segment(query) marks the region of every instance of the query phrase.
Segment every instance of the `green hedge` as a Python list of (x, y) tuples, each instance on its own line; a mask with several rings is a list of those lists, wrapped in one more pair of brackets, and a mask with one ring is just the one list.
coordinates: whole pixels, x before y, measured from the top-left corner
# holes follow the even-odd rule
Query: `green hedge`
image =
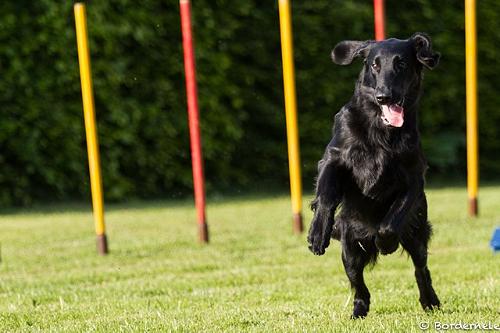
[[(178, 1), (152, 0), (88, 1), (88, 22), (105, 193), (108, 200), (121, 200), (132, 197), (182, 196), (191, 191), (191, 176)], [(0, 205), (26, 205), (39, 200), (81, 199), (90, 196), (72, 6), (71, 2), (18, 0), (0, 2)], [(194, 0), (193, 9), (205, 172), (210, 192), (287, 187), (287, 162), (277, 4), (272, 1), (264, 5), (259, 1)], [(293, 1), (293, 20), (303, 177), (306, 188), (312, 186), (316, 165), (329, 138), (333, 115), (351, 95), (359, 63), (350, 67), (335, 67), (328, 56), (335, 43), (344, 39), (369, 39), (373, 34), (371, 1)], [(427, 31), (434, 39), (435, 49), (443, 53), (440, 67), (426, 76), (421, 118), (424, 147), (431, 165), (430, 174), (463, 175), (465, 169), (464, 22), (462, 2), (421, 0), (409, 1), (386, 0), (387, 31), (390, 36), (405, 38), (417, 31)], [(495, 0), (478, 1), (479, 76), (481, 164), (483, 175), (494, 175), (500, 171), (499, 157), (500, 143), (496, 124), (500, 123), (499, 95), (494, 89), (500, 85), (498, 54), (500, 3)]]

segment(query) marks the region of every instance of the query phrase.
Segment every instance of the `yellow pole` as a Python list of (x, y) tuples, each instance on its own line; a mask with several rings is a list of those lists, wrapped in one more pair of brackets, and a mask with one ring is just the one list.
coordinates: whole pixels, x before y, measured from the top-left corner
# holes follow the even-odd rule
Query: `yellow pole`
[(100, 170), (99, 153), (93, 96), (88, 43), (85, 4), (81, 3), (75, 3), (74, 8), (79, 63), (83, 104), (88, 155), (91, 187), (95, 226), (97, 238), (97, 249), (100, 254), (105, 254), (108, 252), (107, 241), (105, 233), (104, 212), (101, 175)]
[(478, 127), (477, 104), (477, 64), (476, 57), (477, 53), (476, 48), (476, 7), (475, 0), (465, 0), (465, 20), (466, 54), (466, 112), (467, 134), (467, 183), (469, 203), (469, 216), (477, 216), (478, 212), (478, 205), (477, 201), (478, 191), (478, 180), (479, 176), (478, 165)]
[(292, 32), (291, 21), (291, 13), (289, 0), (279, 0), (279, 9), (283, 72), (287, 132), (288, 152), (290, 181), (294, 231), (297, 233), (303, 232), (302, 215), (302, 194), (300, 162), (296, 99), (293, 54)]

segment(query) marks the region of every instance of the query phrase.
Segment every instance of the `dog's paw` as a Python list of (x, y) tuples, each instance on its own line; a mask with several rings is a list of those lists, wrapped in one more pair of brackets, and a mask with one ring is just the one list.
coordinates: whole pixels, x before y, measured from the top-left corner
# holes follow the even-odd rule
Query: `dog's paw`
[(389, 224), (387, 225), (381, 225), (378, 230), (378, 235), (383, 238), (389, 238), (394, 236), (395, 234), (396, 236), (396, 232), (393, 227)]
[(324, 254), (327, 247), (329, 246), (330, 236), (326, 237), (322, 234), (312, 234), (314, 235), (309, 235), (308, 240), (309, 245), (308, 247), (311, 252), (319, 256)]
[(308, 237), (308, 241), (309, 245), (308, 247), (310, 251), (316, 255), (322, 255), (325, 253), (325, 249), (329, 246), (332, 233), (332, 225), (330, 224), (325, 227), (327, 228), (318, 228), (318, 225), (313, 222)]
[(365, 318), (367, 316), (369, 309), (369, 304), (364, 301), (360, 299), (356, 299), (355, 301), (354, 299), (354, 304), (353, 313), (351, 317), (353, 319)]
[(390, 254), (396, 251), (399, 245), (399, 240), (397, 235), (395, 231), (389, 226), (385, 226), (380, 228), (375, 238), (375, 244), (379, 251), (384, 255)]
[(426, 311), (431, 311), (440, 309), (440, 302), (437, 296), (433, 291), (430, 296), (427, 299), (427, 297), (424, 299), (420, 298), (420, 302), (422, 306), (422, 308)]

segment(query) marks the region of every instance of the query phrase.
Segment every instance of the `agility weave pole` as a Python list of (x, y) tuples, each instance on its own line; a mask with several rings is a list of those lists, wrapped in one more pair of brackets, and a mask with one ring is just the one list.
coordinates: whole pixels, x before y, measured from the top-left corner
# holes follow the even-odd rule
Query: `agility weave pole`
[(295, 83), (294, 65), (293, 56), (293, 42), (291, 20), (291, 12), (289, 0), (279, 0), (279, 8), (280, 28), (283, 70), (286, 120), (289, 167), (293, 221), (293, 229), (295, 233), (300, 233), (303, 231), (302, 210), (302, 195), (301, 172), (298, 131)]
[(96, 233), (97, 249), (99, 254), (104, 255), (108, 253), (108, 245), (105, 230), (104, 214), (103, 193), (100, 166), (99, 148), (98, 143), (92, 82), (90, 63), (86, 17), (86, 8), (84, 3), (74, 3), (74, 10), (80, 74), (86, 136), (90, 175), (93, 213)]
[(197, 211), (199, 241), (206, 244), (209, 240), (208, 227), (206, 220), (205, 203), (204, 175), (203, 172), (203, 162), (200, 133), (199, 124), (199, 115), (197, 91), (196, 74), (192, 30), (191, 25), (191, 6), (189, 0), (180, 0), (180, 10), (184, 57), (184, 63), (186, 87), (191, 150), (192, 167), (193, 175), (195, 204)]
[(477, 54), (476, 31), (476, 4), (475, 0), (465, 0), (465, 28), (466, 50), (466, 122), (467, 144), (467, 185), (469, 205), (469, 215), (473, 217), (478, 216), (478, 192), (479, 174), (478, 151), (478, 126), (477, 103)]
[(384, 4), (384, 0), (374, 0), (374, 18), (375, 34), (375, 38), (378, 42), (385, 39), (385, 17)]

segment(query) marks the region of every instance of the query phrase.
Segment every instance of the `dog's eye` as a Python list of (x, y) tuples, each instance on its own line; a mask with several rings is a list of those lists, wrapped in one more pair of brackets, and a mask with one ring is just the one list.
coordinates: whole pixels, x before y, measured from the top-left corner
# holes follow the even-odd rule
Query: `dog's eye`
[(377, 71), (377, 73), (380, 69), (380, 66), (375, 62), (373, 62), (371, 66), (373, 70)]
[(407, 66), (406, 62), (402, 61), (399, 61), (396, 65), (398, 70), (404, 70), (408, 67)]

